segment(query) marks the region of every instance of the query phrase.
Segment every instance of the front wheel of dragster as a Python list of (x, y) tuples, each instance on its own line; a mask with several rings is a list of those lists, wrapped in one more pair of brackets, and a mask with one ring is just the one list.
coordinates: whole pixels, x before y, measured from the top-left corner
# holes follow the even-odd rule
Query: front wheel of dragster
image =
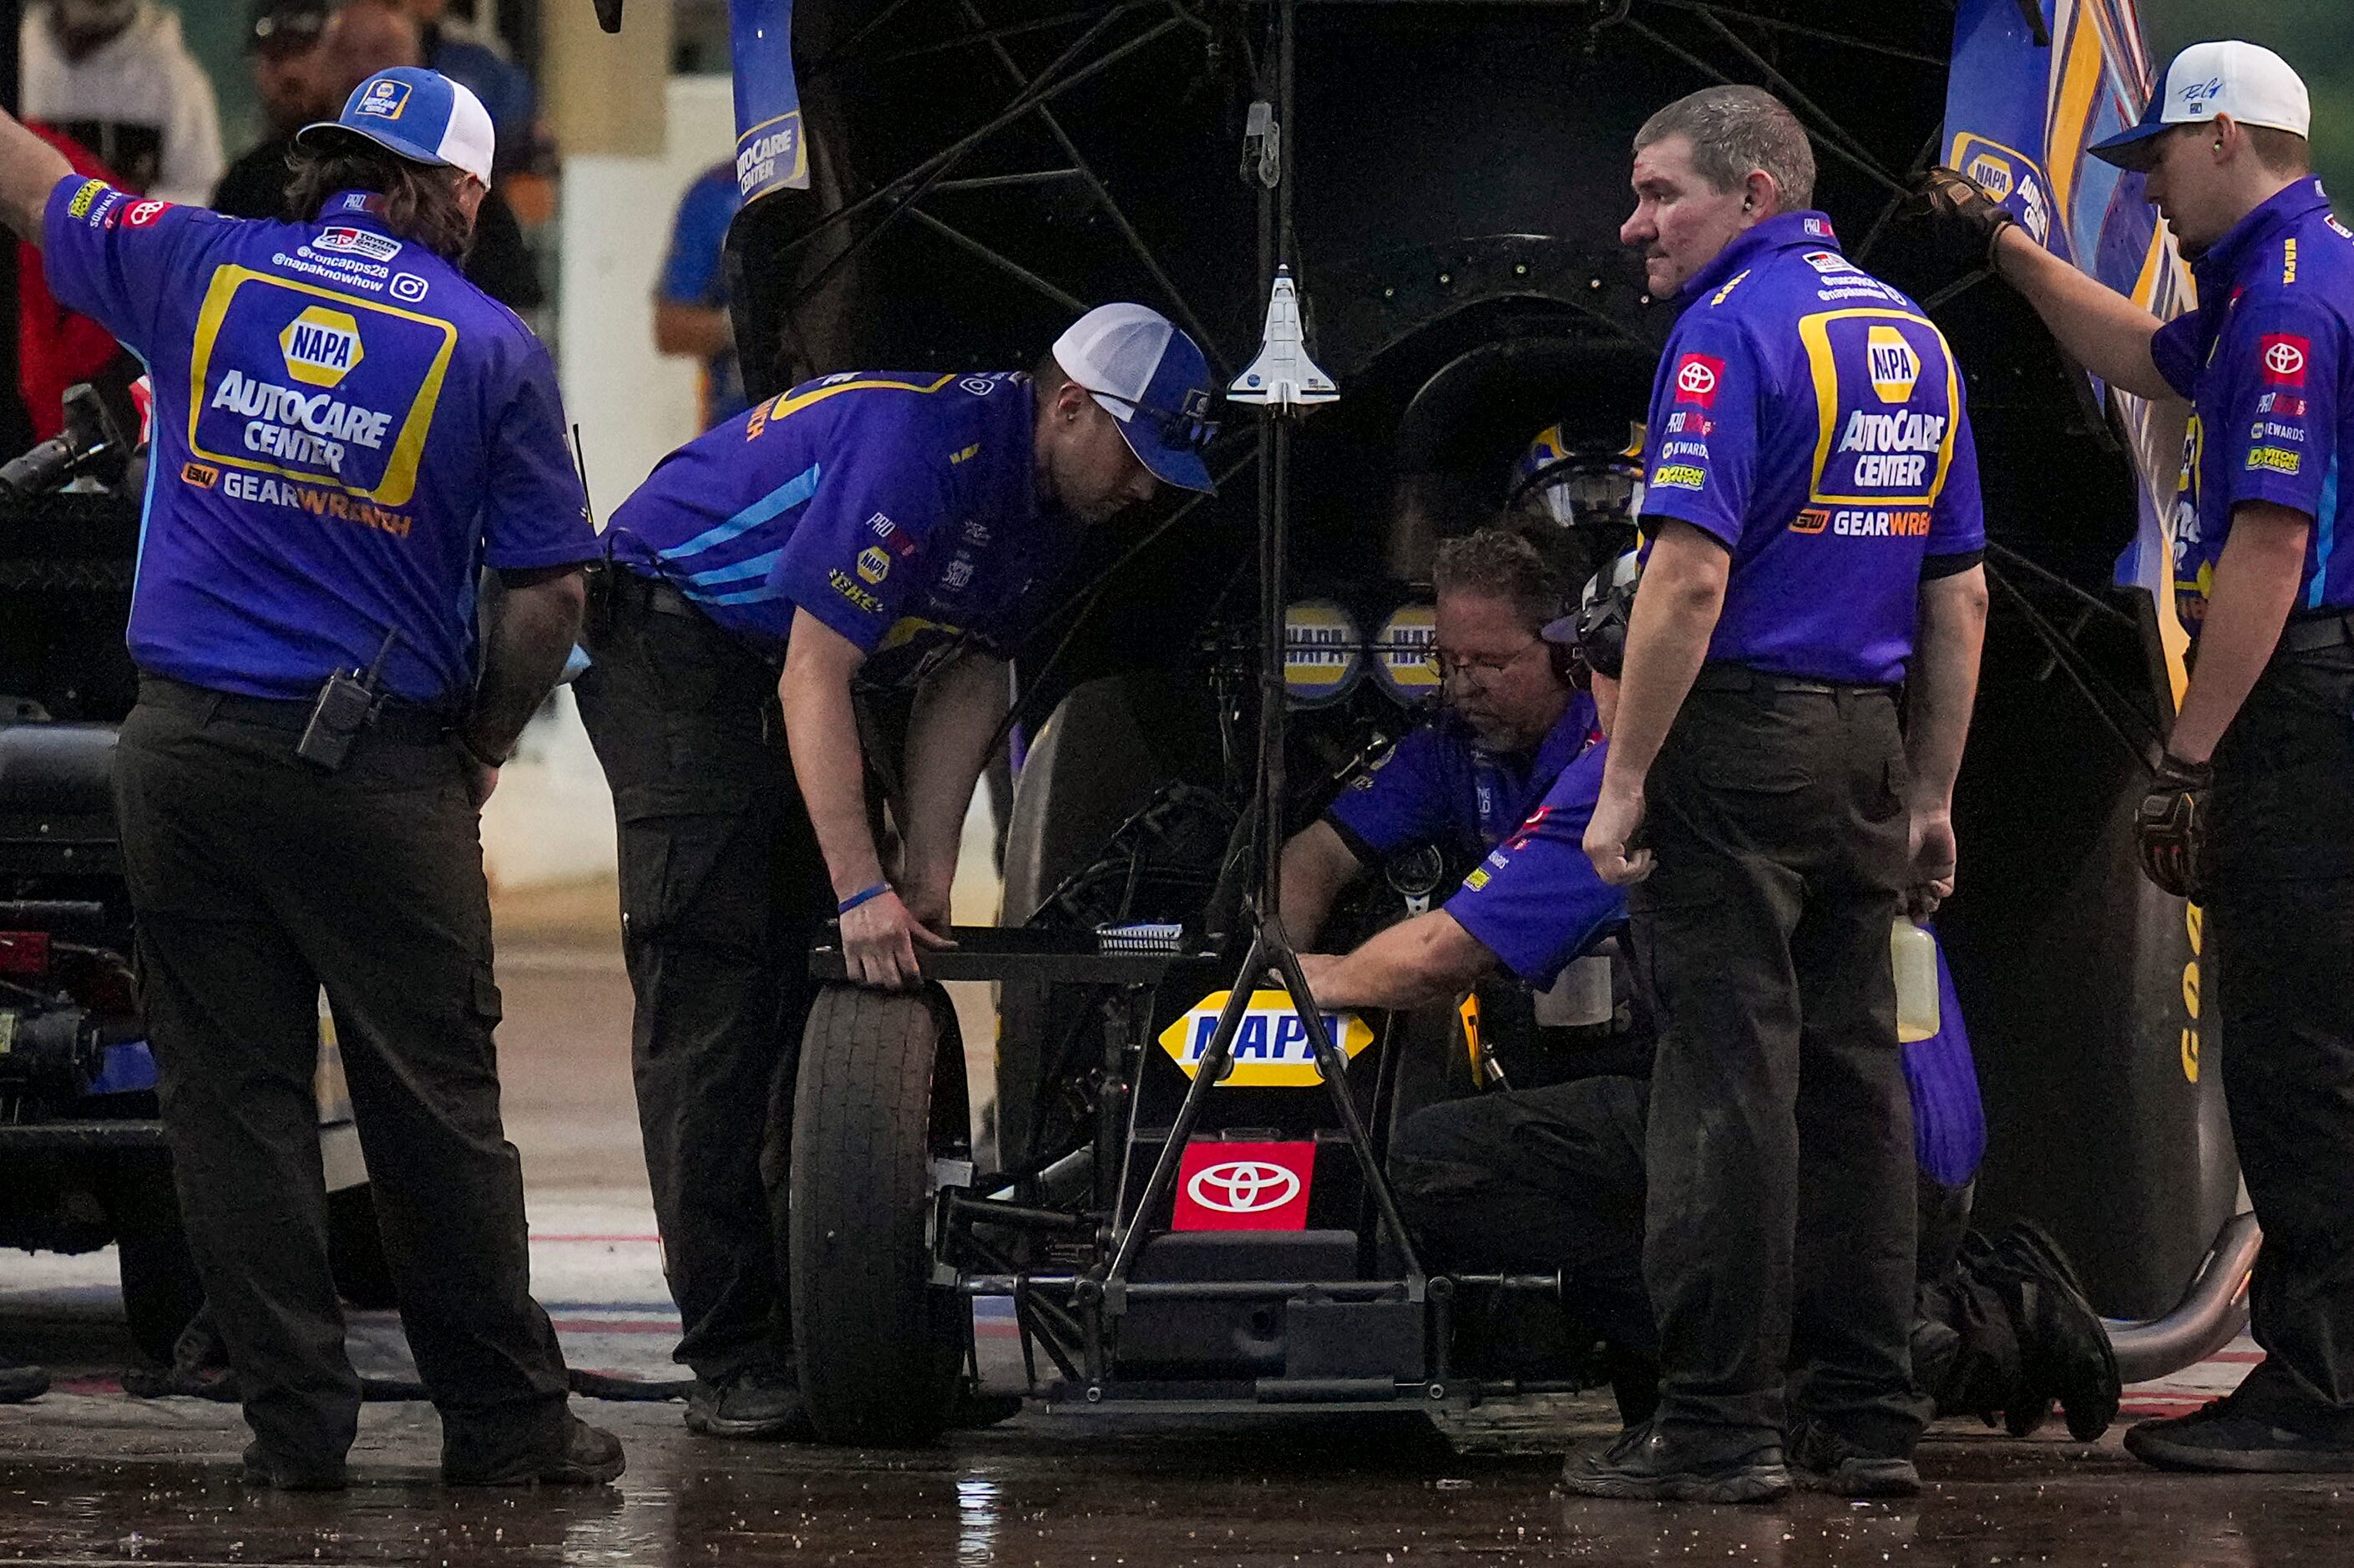
[(952, 1289), (934, 1284), (930, 1232), (935, 1160), (970, 1160), (968, 1109), (960, 1043), (949, 1001), (938, 985), (908, 994), (833, 983), (823, 988), (809, 1014), (798, 1072), (791, 1139), (788, 1244), (793, 1332), (801, 1384), (816, 1436), (843, 1445), (908, 1446), (930, 1440), (950, 1417), (967, 1339), (965, 1300)]

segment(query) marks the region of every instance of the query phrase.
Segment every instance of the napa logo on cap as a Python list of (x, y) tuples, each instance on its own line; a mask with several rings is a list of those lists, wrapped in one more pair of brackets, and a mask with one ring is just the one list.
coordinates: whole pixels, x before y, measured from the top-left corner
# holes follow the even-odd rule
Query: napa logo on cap
[(359, 101), (352, 107), (355, 114), (390, 120), (398, 120), (408, 105), (412, 85), (398, 79), (379, 77), (368, 83)]
[(1865, 346), (1868, 373), (1878, 396), (1883, 403), (1895, 404), (1908, 401), (1920, 375), (1920, 358), (1899, 329), (1892, 325), (1875, 324), (1868, 330)]
[[(1310, 1086), (1322, 1082), (1305, 1027), (1287, 993), (1277, 990), (1254, 991), (1232, 1047), (1230, 1069), (1220, 1085), (1235, 1086)], [(1220, 991), (1207, 996), (1158, 1035), (1160, 1044), (1190, 1079), (1195, 1075), (1231, 992)], [(1356, 1057), (1373, 1043), (1373, 1030), (1353, 1012), (1327, 1012), (1323, 1022), (1335, 1047), (1347, 1058)]]
[(1285, 688), (1294, 704), (1318, 705), (1344, 697), (1363, 671), (1363, 649), (1357, 623), (1344, 608), (1329, 600), (1304, 600), (1289, 606), (1285, 612), (1284, 644)]
[(1377, 660), (1373, 669), (1384, 689), (1397, 700), (1412, 705), (1439, 694), (1442, 680), (1430, 662), (1436, 644), (1436, 611), (1433, 604), (1418, 603), (1401, 606), (1384, 620), (1374, 640)]
[(279, 340), (289, 376), (308, 386), (334, 388), (366, 357), (357, 321), (351, 313), (315, 304), (301, 312), (280, 334)]

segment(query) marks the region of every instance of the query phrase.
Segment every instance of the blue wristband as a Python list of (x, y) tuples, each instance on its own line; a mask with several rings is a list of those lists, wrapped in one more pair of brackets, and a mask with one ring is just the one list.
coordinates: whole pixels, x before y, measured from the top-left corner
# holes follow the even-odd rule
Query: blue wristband
[(845, 914), (889, 891), (891, 887), (886, 881), (867, 887), (839, 902), (837, 907), (837, 915)]

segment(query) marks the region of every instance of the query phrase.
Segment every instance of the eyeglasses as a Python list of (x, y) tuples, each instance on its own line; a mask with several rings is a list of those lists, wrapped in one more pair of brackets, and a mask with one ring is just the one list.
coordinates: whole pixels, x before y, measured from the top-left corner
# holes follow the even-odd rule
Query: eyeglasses
[(1458, 658), (1435, 648), (1423, 659), (1426, 667), (1443, 683), (1450, 679), (1459, 678), (1477, 685), (1487, 685), (1497, 680), (1534, 649), (1543, 645), (1543, 640), (1532, 638), (1510, 657)]
[(1217, 435), (1221, 423), (1209, 416), (1210, 394), (1197, 389), (1186, 392), (1182, 410), (1171, 410), (1083, 385), (1081, 388), (1098, 397), (1108, 398), (1131, 408), (1131, 422), (1143, 422), (1157, 432), (1163, 446), (1202, 452)]

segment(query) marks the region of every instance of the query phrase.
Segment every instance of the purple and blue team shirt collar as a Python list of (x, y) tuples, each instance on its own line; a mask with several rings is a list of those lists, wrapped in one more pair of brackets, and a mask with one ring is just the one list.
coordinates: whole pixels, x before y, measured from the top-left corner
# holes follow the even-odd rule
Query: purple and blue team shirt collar
[(2269, 242), (2285, 228), (2318, 214), (2327, 214), (2331, 206), (2317, 178), (2300, 178), (2253, 209), (2192, 263), (2200, 290), (2201, 302), (2221, 297), (2220, 288), (2240, 281), (2243, 274), (2261, 257)]
[(363, 227), (387, 234), (393, 232), (383, 212), (384, 198), (380, 194), (361, 190), (345, 190), (333, 196), (320, 207), (317, 222)]
[(1780, 214), (1755, 225), (1728, 242), (1719, 254), (1685, 283), (1679, 297), (1688, 303), (1715, 290), (1735, 274), (1755, 265), (1769, 250), (1803, 247), (1839, 252), (1840, 246), (1830, 219), (1819, 211), (1805, 210)]

